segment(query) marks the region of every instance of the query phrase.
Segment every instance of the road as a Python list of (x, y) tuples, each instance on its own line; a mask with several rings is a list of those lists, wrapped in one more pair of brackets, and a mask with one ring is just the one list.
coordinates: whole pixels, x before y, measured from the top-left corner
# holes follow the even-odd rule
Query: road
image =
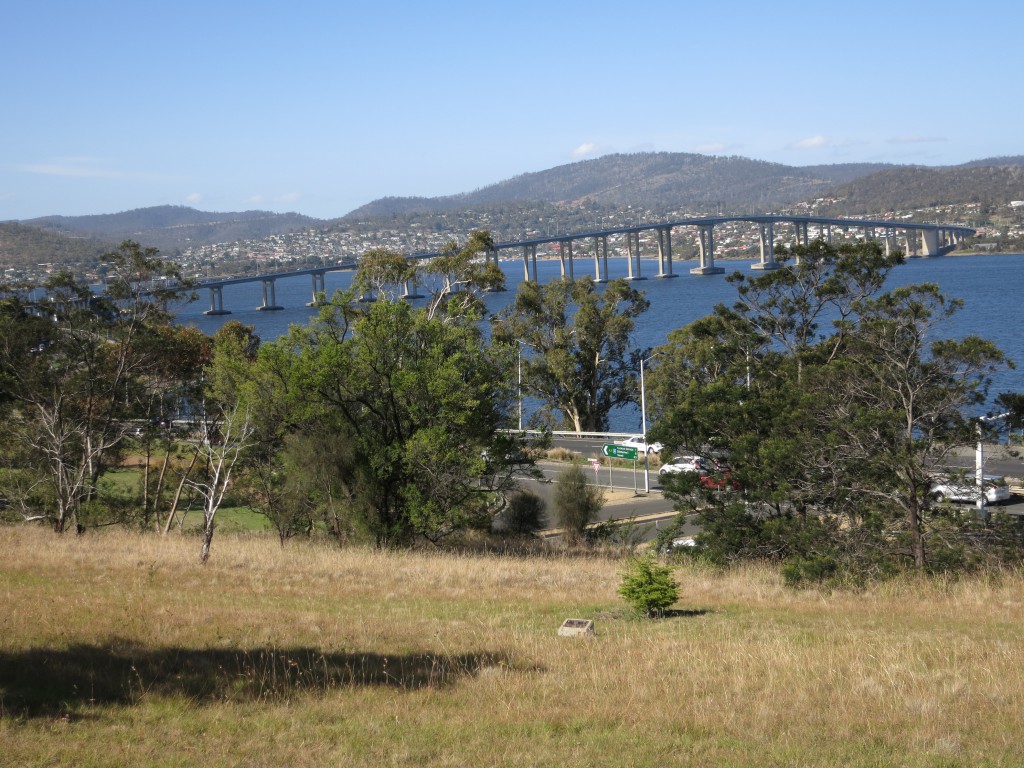
[[(652, 523), (651, 538), (658, 526), (673, 518), (672, 502), (664, 498), (657, 471), (659, 463), (654, 460), (648, 470), (650, 492), (644, 495), (644, 467), (642, 457), (636, 463), (636, 470), (628, 466), (611, 468), (602, 466), (597, 474), (588, 466), (586, 470), (588, 481), (609, 489), (611, 501), (607, 502), (600, 516), (602, 520), (638, 518)], [(992, 445), (986, 448), (985, 473), (1024, 479), (1024, 461), (1013, 455), (1003, 446)], [(599, 439), (581, 439), (560, 437), (554, 440), (552, 445), (579, 453), (586, 460), (602, 457), (602, 447), (607, 441)], [(543, 482), (529, 482), (533, 490), (544, 498), (550, 511), (553, 507), (551, 499), (552, 482), (565, 465), (552, 462), (541, 462), (539, 466), (544, 474)], [(946, 464), (951, 468), (974, 469), (975, 453), (969, 449), (963, 449), (948, 457)], [(1015, 495), (1012, 502), (994, 507), (992, 511), (1024, 517), (1024, 495)], [(690, 535), (697, 530), (695, 526), (686, 526)]]

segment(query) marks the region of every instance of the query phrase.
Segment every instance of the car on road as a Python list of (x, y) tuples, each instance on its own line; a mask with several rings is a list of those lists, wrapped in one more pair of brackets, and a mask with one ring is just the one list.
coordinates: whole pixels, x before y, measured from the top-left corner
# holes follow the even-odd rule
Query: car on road
[[(940, 503), (946, 501), (961, 503), (975, 503), (978, 499), (978, 488), (974, 477), (969, 475), (940, 478), (933, 483), (931, 490), (932, 497)], [(1000, 476), (986, 475), (983, 484), (986, 504), (998, 504), (1007, 502), (1012, 498), (1005, 478)]]
[(617, 445), (636, 448), (639, 453), (660, 453), (664, 450), (664, 446), (660, 442), (656, 442), (648, 444), (645, 437), (641, 435), (635, 435), (622, 440), (614, 442)]
[(674, 456), (662, 465), (658, 470), (659, 474), (664, 475), (676, 474), (682, 472), (697, 472), (702, 474), (707, 472), (707, 462), (702, 457), (694, 455)]
[(700, 480), (701, 485), (707, 489), (716, 491), (739, 490), (742, 488), (741, 484), (733, 478), (730, 471), (726, 470), (712, 473), (705, 473), (701, 475)]

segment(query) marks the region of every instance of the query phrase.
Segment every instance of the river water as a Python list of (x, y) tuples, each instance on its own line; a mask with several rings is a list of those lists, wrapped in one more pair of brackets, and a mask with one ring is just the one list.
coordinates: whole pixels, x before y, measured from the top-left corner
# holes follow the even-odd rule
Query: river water
[[(1001, 371), (993, 379), (992, 394), (1024, 391), (1024, 323), (1017, 313), (1017, 302), (1024, 297), (1024, 253), (911, 259), (892, 272), (890, 287), (927, 282), (937, 283), (946, 295), (964, 300), (964, 307), (943, 330), (942, 337), (957, 338), (972, 334), (994, 341), (1021, 369)], [(695, 276), (688, 274), (694, 262), (674, 262), (673, 269), (679, 277), (671, 279), (648, 278), (633, 285), (646, 293), (651, 307), (638, 321), (634, 336), (636, 348), (654, 347), (666, 342), (668, 333), (707, 314), (717, 303), (731, 303), (736, 298), (736, 287), (726, 282), (723, 275)], [(200, 291), (199, 300), (178, 310), (178, 321), (211, 334), (231, 319), (254, 327), (261, 338), (270, 341), (287, 332), (289, 324), (305, 324), (317, 311), (304, 305), (311, 300), (312, 282), (308, 275), (276, 281), (276, 302), (285, 309), (266, 312), (255, 309), (263, 302), (260, 282), (228, 286), (223, 289), (224, 307), (233, 313), (225, 316), (207, 316), (202, 313), (209, 308), (208, 291)], [(508, 278), (506, 292), (487, 295), (486, 301), (493, 313), (510, 304), (523, 274), (522, 263), (509, 261), (502, 264)], [(613, 431), (631, 432), (640, 430), (639, 408), (625, 407), (611, 417)], [(326, 293), (350, 286), (353, 272), (327, 273)], [(538, 261), (538, 278), (544, 282), (557, 278), (561, 271), (558, 260)], [(729, 273), (735, 271), (756, 275), (750, 268), (752, 261), (717, 261)], [(625, 259), (609, 259), (609, 277), (624, 277), (627, 271)], [(574, 266), (575, 275), (593, 274), (593, 259), (576, 259)], [(656, 260), (643, 260), (642, 275), (657, 274)]]

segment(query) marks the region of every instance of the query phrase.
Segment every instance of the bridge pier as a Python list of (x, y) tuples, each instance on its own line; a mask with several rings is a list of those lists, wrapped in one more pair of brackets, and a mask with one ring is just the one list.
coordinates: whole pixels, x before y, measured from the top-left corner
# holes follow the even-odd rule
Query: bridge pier
[(594, 266), (595, 272), (594, 283), (603, 283), (607, 281), (608, 277), (608, 239), (606, 234), (601, 236), (594, 236), (593, 240), (594, 244)]
[(884, 252), (887, 257), (891, 255), (892, 251), (892, 245), (896, 238), (895, 230), (891, 228), (886, 228), (884, 235)]
[(778, 268), (779, 266), (775, 259), (774, 246), (774, 222), (760, 223), (760, 234), (759, 238), (760, 252), (760, 261), (752, 265), (751, 269), (758, 270), (773, 270)]
[[(627, 260), (628, 272), (626, 280), (631, 281), (638, 281), (647, 279), (642, 274), (640, 254), (640, 234), (638, 230), (637, 232), (626, 232), (627, 242)], [(635, 254), (636, 267), (634, 272), (633, 264)]]
[(700, 266), (690, 269), (690, 274), (701, 275), (721, 274), (725, 272), (724, 268), (716, 267), (714, 263), (714, 249), (713, 224), (703, 224), (698, 226), (699, 248), (699, 254)]
[(929, 257), (941, 255), (939, 243), (939, 230), (927, 229), (921, 231), (921, 236), (923, 255)]
[(522, 245), (522, 254), (524, 273), (524, 282), (537, 281), (537, 248), (536, 244)]
[(222, 286), (209, 286), (210, 298), (210, 309), (202, 314), (211, 316), (220, 315), (226, 315), (231, 314), (230, 310), (225, 310), (223, 306)]
[(276, 304), (275, 287), (275, 279), (271, 278), (261, 278), (262, 286), (263, 304), (256, 309), (263, 311), (274, 311), (283, 310), (282, 306)]
[(403, 292), (401, 295), (401, 299), (411, 300), (421, 298), (424, 296), (418, 292), (418, 285), (415, 281), (405, 280), (403, 284)]
[(325, 272), (311, 272), (312, 284), (312, 300), (305, 306), (312, 307), (321, 306), (326, 293), (325, 286)]
[[(561, 276), (564, 280), (567, 276), (570, 282), (574, 281), (573, 253), (572, 246), (572, 240), (558, 240)], [(566, 255), (568, 263), (568, 276), (566, 270)]]
[(673, 273), (672, 262), (671, 227), (660, 227), (656, 229), (658, 240), (658, 248), (659, 270), (656, 278), (673, 278), (677, 276)]

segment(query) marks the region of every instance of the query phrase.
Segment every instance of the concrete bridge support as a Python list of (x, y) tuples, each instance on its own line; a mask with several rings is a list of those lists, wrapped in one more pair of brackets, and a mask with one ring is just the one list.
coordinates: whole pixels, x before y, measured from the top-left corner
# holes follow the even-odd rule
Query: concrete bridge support
[(594, 283), (600, 283), (607, 282), (608, 278), (608, 239), (607, 234), (593, 237), (594, 247), (594, 266), (595, 272)]
[(210, 297), (210, 309), (204, 312), (204, 315), (226, 315), (231, 314), (230, 310), (225, 310), (223, 304), (222, 286), (216, 286), (214, 287), (209, 287)]
[(312, 300), (305, 306), (313, 307), (321, 305), (321, 296), (325, 296), (325, 272), (311, 272), (312, 286)]
[[(572, 239), (567, 240), (562, 240), (558, 241), (560, 263), (561, 269), (561, 276), (564, 280), (567, 276), (570, 281), (574, 281), (574, 271), (573, 260)], [(565, 266), (568, 264), (568, 272)]]
[(752, 269), (759, 270), (770, 270), (777, 269), (779, 266), (775, 259), (774, 248), (774, 226), (773, 222), (769, 222), (760, 224), (760, 233), (759, 237), (760, 251), (760, 261), (752, 265)]
[(806, 247), (809, 243), (809, 222), (804, 222), (794, 221), (795, 233), (795, 240), (797, 245), (801, 245)]
[(261, 280), (262, 286), (263, 304), (257, 309), (261, 311), (272, 311), (281, 310), (284, 308), (276, 304), (275, 287), (275, 279), (271, 278), (265, 278)]
[(931, 229), (921, 230), (922, 247), (924, 256), (936, 256), (940, 255), (939, 234), (937, 230)]
[(524, 273), (524, 282), (537, 281), (537, 246), (533, 244), (522, 246), (522, 254)]
[(701, 275), (723, 274), (725, 270), (714, 265), (714, 249), (713, 224), (698, 225), (699, 249), (699, 254), (700, 266), (690, 269), (690, 274)]
[[(642, 274), (641, 268), (640, 251), (640, 232), (626, 232), (627, 244), (627, 255), (628, 273), (626, 279), (630, 281), (637, 281), (646, 279)], [(634, 255), (636, 264), (634, 269)]]
[(418, 292), (418, 284), (414, 281), (406, 280), (403, 284), (403, 291), (401, 298), (408, 300), (423, 298), (423, 295)]
[(659, 269), (657, 276), (659, 278), (673, 278), (677, 276), (673, 273), (672, 260), (671, 227), (660, 227), (656, 229), (658, 240), (658, 247)]
[(884, 243), (884, 252), (887, 257), (892, 254), (893, 246), (896, 242), (896, 234), (894, 229), (890, 228), (885, 230), (883, 237)]

